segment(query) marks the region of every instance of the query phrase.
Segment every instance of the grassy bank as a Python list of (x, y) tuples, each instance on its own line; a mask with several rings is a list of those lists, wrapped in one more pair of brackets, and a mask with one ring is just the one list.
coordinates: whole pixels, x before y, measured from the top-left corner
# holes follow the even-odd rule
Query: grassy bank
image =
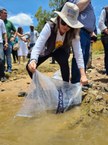
[(103, 53), (103, 46), (101, 40), (97, 40), (99, 41), (93, 43), (92, 46), (92, 53), (99, 54)]

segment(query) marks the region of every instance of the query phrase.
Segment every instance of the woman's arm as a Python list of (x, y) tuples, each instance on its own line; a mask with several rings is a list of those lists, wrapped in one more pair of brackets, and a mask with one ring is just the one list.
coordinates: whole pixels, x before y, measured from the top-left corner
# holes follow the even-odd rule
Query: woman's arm
[(77, 39), (73, 39), (72, 42), (73, 49), (74, 55), (79, 69), (80, 68), (84, 68), (84, 63), (82, 51), (80, 42), (80, 38), (75, 38)]
[(46, 41), (47, 41), (51, 33), (50, 25), (47, 23), (46, 23), (39, 36), (35, 44), (35, 45), (32, 50), (31, 54), (30, 63), (28, 64), (28, 68), (33, 74), (35, 72), (37, 63), (38, 62), (38, 58), (41, 52), (44, 50)]
[(83, 10), (88, 6), (91, 1), (92, 0), (81, 0), (76, 4), (79, 8), (80, 13), (81, 11), (85, 11)]
[(108, 30), (106, 25), (105, 24), (106, 13), (104, 8), (101, 12), (99, 20), (99, 26), (98, 26), (101, 32), (104, 32), (102, 31), (106, 32), (106, 30)]
[(5, 42), (4, 47), (5, 51), (8, 47), (8, 44), (7, 33), (3, 33), (4, 40)]
[(37, 62), (38, 60), (38, 58), (40, 54), (44, 49), (45, 48), (45, 44), (47, 41), (51, 33), (51, 29), (49, 24), (47, 23), (46, 23), (39, 36), (35, 44), (35, 45), (32, 50), (31, 54), (31, 58), (29, 58), (33, 60), (34, 58)]
[(82, 51), (80, 41), (80, 39), (78, 38), (74, 39), (72, 41), (73, 50), (74, 54), (78, 67), (80, 71), (81, 78), (80, 81), (82, 85), (84, 85), (88, 83), (88, 80), (86, 76), (85, 71), (84, 63)]
[[(22, 41), (27, 42), (26, 38), (23, 37), (29, 34), (21, 34), (18, 32), (16, 32), (16, 34)], [(16, 36), (15, 35), (15, 37), (16, 37)]]

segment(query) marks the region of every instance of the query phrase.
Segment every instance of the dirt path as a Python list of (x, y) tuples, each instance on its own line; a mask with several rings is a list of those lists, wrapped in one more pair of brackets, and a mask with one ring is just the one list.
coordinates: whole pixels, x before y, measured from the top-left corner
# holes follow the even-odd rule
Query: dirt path
[[(107, 77), (104, 73), (103, 75), (103, 54), (100, 54), (98, 55), (93, 56), (93, 61), (92, 63), (93, 69), (89, 69), (87, 72), (87, 74), (89, 81), (93, 83), (93, 87), (88, 90), (83, 94), (84, 98), (82, 105), (82, 108), (85, 108), (85, 104), (89, 104), (90, 105), (86, 105), (86, 109), (84, 110), (86, 110), (88, 106), (89, 110), (87, 113), (87, 116), (90, 112), (93, 115), (93, 110), (95, 110), (94, 112), (98, 111), (101, 112), (105, 112), (108, 108), (108, 99), (107, 101), (108, 95), (108, 75)], [(8, 78), (9, 77), (7, 81), (2, 83), (1, 81), (0, 84), (0, 102), (11, 101), (18, 102), (22, 101), (21, 97), (18, 97), (18, 93), (23, 91), (25, 92), (28, 90), (31, 80), (28, 75), (25, 69), (25, 65), (23, 64), (19, 65), (17, 64), (13, 64), (13, 71), (11, 74), (7, 74)], [(56, 64), (53, 65), (49, 63), (49, 61), (39, 69), (43, 72), (50, 76), (57, 70), (58, 70), (58, 65)], [(96, 104), (96, 96), (98, 101), (99, 99), (101, 105), (99, 105), (99, 101), (97, 107)], [(94, 105), (95, 109), (93, 109), (93, 105)], [(101, 109), (98, 108), (100, 108), (99, 106), (101, 106)], [(92, 110), (91, 108), (92, 105)], [(46, 67), (47, 65), (47, 69)], [(49, 73), (48, 71), (49, 69)], [(53, 69), (53, 73), (52, 71)]]

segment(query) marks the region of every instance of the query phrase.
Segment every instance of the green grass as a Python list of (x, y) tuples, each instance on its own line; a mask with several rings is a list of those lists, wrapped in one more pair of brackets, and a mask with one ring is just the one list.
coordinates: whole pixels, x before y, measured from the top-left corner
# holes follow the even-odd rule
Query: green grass
[[(42, 64), (38, 67), (38, 70), (43, 73), (49, 73), (49, 75), (54, 74), (54, 72), (55, 72), (60, 69), (58, 64), (57, 63), (55, 64), (50, 64), (50, 59), (47, 60)], [(19, 77), (20, 73), (22, 75), (26, 75), (24, 74), (28, 75), (27, 71), (26, 70), (26, 64), (22, 64), (18, 65), (19, 64), (13, 64), (13, 71), (10, 75), (10, 73), (6, 73), (6, 76), (9, 77), (14, 77), (18, 75)], [(103, 46), (100, 40), (92, 44), (92, 53), (93, 57), (100, 55), (98, 54), (103, 54)], [(71, 67), (71, 62), (73, 54), (71, 54), (69, 59), (69, 63)]]
[(103, 46), (101, 41), (99, 39), (98, 41), (93, 43), (92, 46), (92, 53), (97, 54), (102, 54), (103, 52)]

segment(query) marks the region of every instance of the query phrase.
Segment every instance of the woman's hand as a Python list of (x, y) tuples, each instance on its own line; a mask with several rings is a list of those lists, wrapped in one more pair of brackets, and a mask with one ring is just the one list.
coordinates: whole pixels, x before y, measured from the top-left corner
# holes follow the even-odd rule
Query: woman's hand
[(4, 50), (8, 49), (8, 43), (5, 43), (4, 46)]
[(87, 80), (86, 74), (84, 68), (80, 68), (80, 73), (81, 77), (80, 81), (82, 85), (84, 85), (88, 84), (88, 78)]
[(104, 32), (104, 33), (108, 34), (108, 28), (107, 28), (103, 30)]
[(34, 73), (36, 70), (36, 65), (37, 67), (36, 62), (37, 61), (33, 60), (29, 62), (31, 63), (28, 64), (28, 70), (29, 68), (30, 72)]
[(82, 85), (84, 85), (88, 84), (88, 80), (86, 76), (87, 75), (82, 75), (80, 81)]

